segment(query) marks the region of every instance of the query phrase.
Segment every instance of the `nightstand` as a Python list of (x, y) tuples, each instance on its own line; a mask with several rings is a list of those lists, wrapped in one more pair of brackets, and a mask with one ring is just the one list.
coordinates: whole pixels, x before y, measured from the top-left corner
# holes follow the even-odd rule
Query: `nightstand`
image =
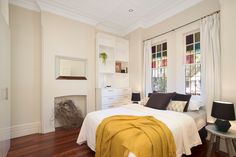
[(213, 124), (209, 125), (208, 125), (205, 127), (207, 131), (210, 135), (210, 144), (208, 148), (207, 155), (207, 157), (209, 157), (211, 156), (212, 148), (215, 140), (216, 138), (216, 148), (217, 152), (219, 150), (220, 140), (221, 138), (225, 140), (227, 151), (229, 155), (229, 157), (233, 157), (233, 151), (234, 153), (233, 148), (236, 152), (236, 131), (232, 130), (230, 130), (227, 132), (221, 132), (216, 129), (215, 125), (211, 125)]

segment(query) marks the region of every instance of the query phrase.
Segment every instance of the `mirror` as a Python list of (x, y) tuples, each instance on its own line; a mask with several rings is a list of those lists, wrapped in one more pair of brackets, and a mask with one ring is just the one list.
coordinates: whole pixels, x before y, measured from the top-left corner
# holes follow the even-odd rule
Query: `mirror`
[(87, 60), (85, 59), (72, 58), (68, 57), (56, 56), (56, 79), (69, 80), (87, 80)]

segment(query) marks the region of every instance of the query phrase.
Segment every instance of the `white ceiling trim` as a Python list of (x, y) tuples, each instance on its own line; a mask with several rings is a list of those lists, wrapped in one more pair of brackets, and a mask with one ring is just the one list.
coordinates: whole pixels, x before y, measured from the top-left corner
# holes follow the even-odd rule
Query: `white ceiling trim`
[(124, 36), (133, 31), (139, 28), (147, 28), (159, 23), (170, 17), (175, 15), (198, 3), (203, 0), (190, 0), (184, 1), (181, 3), (177, 5), (175, 5), (171, 7), (166, 10), (161, 14), (157, 16), (154, 16), (154, 18), (146, 19), (144, 18), (131, 25), (124, 29), (120, 30), (112, 28), (109, 27), (100, 23), (100, 21), (90, 18), (92, 17), (81, 16), (78, 11), (75, 10), (71, 8), (66, 7), (60, 4), (54, 5), (49, 2), (51, 1), (39, 0), (10, 0), (10, 3), (25, 8), (36, 11), (40, 11), (40, 10), (49, 12), (68, 18), (94, 26), (98, 29), (101, 30), (109, 32), (120, 36)]
[(57, 5), (58, 6), (49, 5), (51, 4), (44, 1), (37, 1), (39, 5), (41, 10), (53, 13), (57, 15), (58, 15), (68, 18), (79, 21), (83, 23), (84, 23), (94, 26), (98, 23), (96, 20), (83, 16), (81, 16), (77, 13), (71, 9), (69, 8), (63, 7), (65, 6)]
[(188, 0), (190, 1), (186, 1), (180, 5), (172, 7), (172, 8), (167, 11), (169, 12), (166, 12), (148, 21), (143, 20), (139, 21), (136, 23), (130, 26), (125, 30), (124, 29), (124, 34), (127, 34), (139, 28), (147, 28), (159, 23), (169, 18), (170, 17), (175, 15), (185, 10), (198, 3), (202, 1), (203, 0)]
[(31, 0), (32, 1), (26, 0), (9, 0), (10, 4), (11, 4), (25, 8), (31, 10), (35, 11), (40, 12), (40, 9), (37, 4), (34, 0), (33, 1)]
[(176, 5), (171, 8), (166, 12), (160, 15), (155, 18), (151, 19), (153, 20), (146, 21), (142, 21), (142, 25), (139, 27), (147, 28), (159, 23), (165, 20), (170, 17), (175, 15), (189, 8), (202, 1), (203, 0), (190, 0), (186, 1), (183, 1), (185, 2), (179, 5)]

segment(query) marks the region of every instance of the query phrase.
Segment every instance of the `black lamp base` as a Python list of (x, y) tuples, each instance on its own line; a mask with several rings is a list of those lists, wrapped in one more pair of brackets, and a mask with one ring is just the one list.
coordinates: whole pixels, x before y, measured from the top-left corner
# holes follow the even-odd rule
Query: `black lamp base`
[(137, 101), (133, 101), (133, 104), (138, 104), (138, 102)]
[(215, 125), (218, 130), (222, 132), (227, 132), (231, 126), (230, 122), (226, 120), (217, 119), (215, 122)]

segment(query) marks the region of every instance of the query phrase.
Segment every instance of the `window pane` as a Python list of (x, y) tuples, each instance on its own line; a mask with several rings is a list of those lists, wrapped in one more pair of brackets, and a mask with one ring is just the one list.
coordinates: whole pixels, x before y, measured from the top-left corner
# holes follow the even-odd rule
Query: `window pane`
[(195, 49), (196, 51), (200, 51), (200, 43), (196, 43), (195, 45)]
[(193, 64), (194, 62), (194, 55), (193, 54), (191, 55), (187, 55), (186, 58), (186, 64)]
[(186, 47), (186, 49), (187, 53), (191, 53), (193, 50), (193, 45), (190, 45)]
[(190, 78), (186, 77), (185, 80), (185, 92), (189, 94), (190, 92)]
[(163, 67), (167, 66), (167, 59), (163, 59), (161, 65), (161, 67)]
[(196, 33), (195, 34), (195, 42), (199, 42), (200, 40), (200, 32)]
[(186, 45), (194, 43), (193, 42), (193, 34), (186, 36)]
[(196, 77), (200, 77), (201, 75), (201, 65), (196, 65)]
[(156, 46), (152, 46), (152, 53), (155, 53), (156, 51)]
[(156, 53), (152, 54), (152, 59), (155, 59), (156, 58), (156, 54), (154, 54)]
[(191, 78), (190, 85), (190, 93), (192, 94), (196, 94), (196, 91), (195, 93), (196, 89), (195, 84), (195, 79)]
[(200, 63), (201, 61), (201, 55), (200, 54), (196, 54), (196, 63)]
[(161, 44), (159, 45), (157, 45), (157, 52), (160, 52), (161, 50)]
[(189, 77), (191, 77), (191, 80), (195, 78), (196, 72), (196, 65), (190, 65), (190, 73)]
[(166, 57), (167, 55), (167, 51), (164, 51), (163, 53), (163, 57)]
[(167, 50), (167, 43), (165, 43), (167, 42), (163, 43), (162, 47), (163, 45), (163, 51)]
[(185, 70), (185, 76), (189, 77), (190, 76), (191, 68), (190, 70), (191, 66), (190, 65), (186, 65)]
[(161, 58), (161, 53), (157, 53), (157, 58)]
[(152, 61), (152, 68), (156, 68), (156, 61)]
[(196, 77), (196, 94), (198, 94), (199, 95), (201, 91), (201, 78), (200, 77)]
[(157, 66), (160, 67), (161, 65), (161, 60), (158, 60)]

